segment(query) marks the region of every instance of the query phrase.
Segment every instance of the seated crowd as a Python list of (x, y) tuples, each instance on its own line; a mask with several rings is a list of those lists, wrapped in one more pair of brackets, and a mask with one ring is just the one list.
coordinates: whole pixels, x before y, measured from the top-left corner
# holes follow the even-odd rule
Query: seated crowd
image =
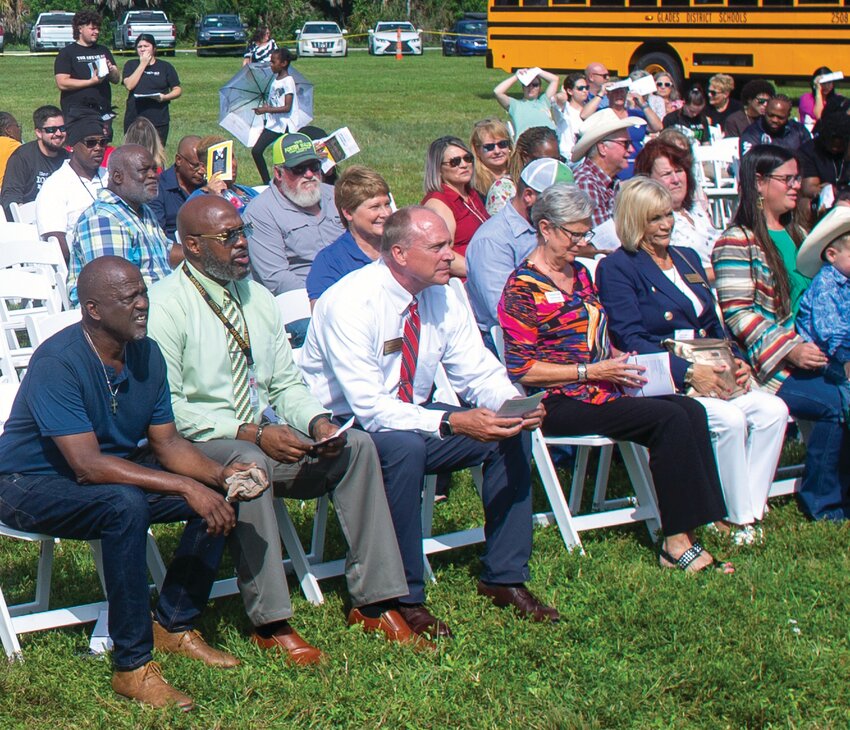
[[(422, 203), (395, 210), (388, 181), (366, 166), (350, 165), (330, 185), (311, 137), (290, 130), (273, 140), (271, 184), (260, 192), (236, 183), (206, 176), (206, 150), (224, 138), (185, 136), (170, 167), (146, 126), (112, 150), (111, 123), (83, 110), (41, 106), (33, 115), (36, 141), (12, 147), (0, 190), (3, 206), (34, 201), (39, 235), (57, 239), (68, 261), (68, 292), (82, 319), (36, 349), (0, 438), (0, 521), (16, 529), (103, 542), (115, 691), (152, 705), (191, 708), (193, 700), (165, 682), (151, 650), (182, 654), (225, 669), (239, 665), (238, 658), (208, 645), (194, 627), (207, 600), (227, 543), (254, 643), (297, 665), (319, 664), (326, 655), (295, 631), (273, 498), (332, 498), (347, 546), (345, 573), (351, 607), (347, 621), (418, 650), (431, 651), (453, 631), (427, 607), (421, 491), (424, 477), (483, 464), (484, 543), (477, 593), (533, 622), (554, 623), (560, 615), (528, 590), (532, 549), (531, 430), (562, 437), (593, 433), (646, 446), (662, 527), (660, 567), (735, 573), (700, 544), (695, 529), (711, 524), (741, 545), (758, 541), (789, 415), (812, 424), (799, 500), (808, 518), (842, 521), (850, 517), (848, 430), (850, 209), (840, 196), (850, 137), (845, 104), (816, 74), (804, 124), (791, 118), (791, 99), (754, 80), (733, 100), (734, 80), (723, 73), (680, 91), (668, 73), (655, 75), (656, 93), (642, 96), (612, 80), (603, 64), (594, 63), (563, 81), (546, 71), (524, 69), (494, 89), (510, 123), (492, 117), (473, 124), (469, 140), (442, 136), (427, 148)], [(727, 230), (714, 228), (693, 146), (723, 135), (740, 137), (739, 205)], [(731, 340), (731, 365), (700, 364), (670, 353), (671, 393), (650, 397), (629, 396), (648, 382), (633, 356), (666, 353), (667, 341)], [(145, 538), (150, 523), (178, 521), (187, 523), (151, 617), (145, 568)], [(300, 291), (313, 313), (284, 325), (276, 295)], [(502, 403), (517, 397), (517, 384), (544, 398), (520, 416), (498, 416)], [(461, 406), (433, 400), (437, 369), (443, 369)], [(0, 134), (20, 138), (20, 127), (0, 112)], [(519, 79), (524, 98), (507, 95)]]

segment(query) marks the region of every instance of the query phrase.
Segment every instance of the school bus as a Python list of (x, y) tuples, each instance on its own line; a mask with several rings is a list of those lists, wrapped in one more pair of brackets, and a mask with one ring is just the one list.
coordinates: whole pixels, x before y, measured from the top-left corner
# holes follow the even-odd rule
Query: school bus
[(850, 73), (850, 0), (489, 0), (487, 66), (510, 72), (518, 68), (537, 66), (555, 71), (581, 70), (592, 60), (605, 64), (613, 75), (623, 76), (636, 68), (670, 71), (677, 80), (722, 72), (741, 77), (762, 77), (780, 80), (809, 79), (816, 68), (825, 66)]

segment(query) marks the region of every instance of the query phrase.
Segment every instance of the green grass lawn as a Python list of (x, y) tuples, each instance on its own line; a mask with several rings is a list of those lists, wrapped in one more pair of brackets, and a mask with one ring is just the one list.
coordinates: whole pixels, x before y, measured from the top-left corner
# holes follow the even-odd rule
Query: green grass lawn
[[(296, 629), (330, 656), (324, 667), (296, 670), (252, 647), (240, 599), (233, 597), (212, 602), (200, 627), (209, 640), (239, 655), (243, 666), (231, 672), (216, 671), (174, 656), (160, 657), (168, 680), (197, 699), (198, 711), (187, 717), (150, 710), (115, 698), (109, 687), (109, 661), (85, 657), (89, 627), (37, 633), (23, 637), (24, 663), (0, 664), (0, 730), (74, 728), (620, 728), (842, 728), (850, 723), (845, 681), (850, 670), (848, 576), (849, 528), (806, 522), (791, 500), (777, 500), (767, 518), (764, 545), (737, 549), (706, 534), (708, 549), (735, 560), (737, 574), (691, 576), (658, 568), (650, 537), (642, 526), (584, 533), (586, 556), (567, 553), (555, 527), (536, 530), (531, 588), (562, 611), (562, 623), (552, 627), (528, 624), (476, 597), (477, 547), (432, 558), (438, 581), (428, 590), (433, 611), (448, 621), (457, 636), (434, 656), (417, 655), (345, 626), (346, 591), (342, 580), (324, 582), (326, 604), (311, 607), (293, 587)], [(500, 112), (490, 93), (502, 73), (484, 69), (482, 59), (445, 59), (432, 51), (421, 58), (373, 58), (361, 53), (344, 60), (304, 60), (297, 67), (316, 84), (316, 122), (328, 130), (348, 124), (364, 150), (355, 161), (374, 166), (387, 177), (400, 205), (419, 200), (424, 153), (430, 140), (445, 133), (467, 137), (473, 120)], [(184, 97), (173, 104), (171, 155), (181, 134), (217, 132), (217, 89), (238, 67), (239, 59), (200, 59), (180, 54), (174, 60), (185, 88)], [(58, 101), (50, 58), (18, 58), (0, 57), (0, 107), (26, 121), (35, 106)], [(64, 540), (57, 548), (54, 590), (57, 605), (98, 599), (98, 583), (85, 545)], [(0, 583), (10, 604), (28, 599), (34, 584), (36, 549), (5, 539), (0, 544)], [(436, 508), (436, 532), (480, 523), (481, 508), (467, 475), (458, 475), (449, 502)], [(294, 502), (290, 510), (305, 539), (309, 536), (311, 508)], [(240, 150), (242, 182), (258, 182), (247, 151)], [(166, 559), (174, 546), (175, 528), (156, 530)], [(331, 557), (342, 553), (337, 529), (329, 537)], [(535, 496), (537, 510), (546, 506), (540, 491)], [(683, 464), (683, 489), (687, 484), (687, 464)]]

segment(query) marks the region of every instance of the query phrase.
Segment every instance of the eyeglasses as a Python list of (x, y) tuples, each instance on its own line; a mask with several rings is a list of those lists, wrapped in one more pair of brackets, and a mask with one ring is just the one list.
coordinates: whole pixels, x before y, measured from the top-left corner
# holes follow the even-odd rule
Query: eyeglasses
[(758, 97), (754, 99), (754, 100), (756, 104), (761, 105), (767, 104), (769, 100), (769, 98), (765, 97)]
[(472, 154), (468, 153), (462, 156), (454, 157), (444, 161), (441, 163), (450, 167), (455, 168), (459, 167), (462, 163), (471, 164), (473, 163), (474, 159)]
[(239, 227), (231, 229), (220, 234), (191, 234), (197, 238), (204, 238), (218, 241), (222, 245), (229, 248), (234, 246), (243, 238), (250, 237), (253, 232), (253, 225), (248, 223)]
[(194, 162), (183, 156), (178, 153), (177, 152), (176, 157), (178, 157), (182, 160), (193, 170), (198, 170), (204, 167), (204, 163), (200, 162), (201, 161)]
[(607, 72), (603, 73), (599, 72), (591, 72), (590, 76), (591, 75), (596, 76), (602, 77), (600, 78), (608, 79), (611, 75)]
[(780, 182), (787, 187), (797, 186), (801, 184), (803, 178), (801, 174), (793, 175), (776, 175), (770, 174), (765, 176)]
[(66, 125), (59, 125), (57, 126), (47, 126), (40, 128), (41, 131), (49, 135), (52, 135), (58, 133), (66, 133)]
[(105, 149), (108, 145), (109, 141), (107, 137), (101, 137), (97, 138), (87, 138), (82, 141), (87, 149), (93, 149), (98, 146)]
[(529, 89), (530, 88), (539, 88), (542, 84), (538, 81), (534, 81), (528, 84)]
[(613, 139), (609, 140), (603, 140), (604, 142), (609, 143), (614, 143), (623, 146), (624, 150), (627, 151), (633, 148), (633, 144), (631, 140), (621, 139)]
[(490, 143), (485, 143), (481, 145), (482, 149), (487, 152), (493, 152), (497, 147), (502, 150), (510, 148), (510, 141), (506, 140), (499, 140), (501, 141)]
[(575, 245), (583, 241), (588, 244), (593, 238), (595, 233), (592, 229), (584, 232), (576, 232), (559, 225), (557, 228), (570, 239), (571, 243)]
[(291, 168), (286, 168), (293, 176), (300, 177), (305, 175), (308, 170), (312, 172), (315, 175), (321, 171), (321, 162), (314, 160), (301, 163)]
[(656, 86), (663, 88), (670, 88), (674, 85), (670, 82), (657, 82)]
[(575, 85), (573, 88), (574, 91), (587, 91), (590, 87), (586, 85), (582, 86)]
[(708, 89), (706, 93), (710, 96), (713, 96), (724, 93), (721, 91), (712, 89)]

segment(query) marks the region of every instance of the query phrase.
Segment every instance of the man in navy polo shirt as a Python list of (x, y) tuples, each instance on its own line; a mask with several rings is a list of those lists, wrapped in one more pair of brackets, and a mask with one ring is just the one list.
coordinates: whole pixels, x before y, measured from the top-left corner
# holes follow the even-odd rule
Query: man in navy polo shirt
[[(166, 377), (166, 365), (157, 343), (147, 337), (148, 293), (138, 268), (120, 257), (103, 256), (84, 266), (78, 281), (83, 322), (68, 327), (43, 343), (33, 356), (0, 440), (0, 520), (13, 528), (69, 539), (102, 540), (105, 583), (109, 602), (109, 632), (114, 644), (112, 686), (117, 693), (156, 706), (176, 705), (185, 710), (192, 709), (192, 700), (166, 683), (152, 657), (152, 649), (182, 654), (223, 669), (239, 665), (237, 658), (208, 646), (192, 626), (208, 599), (227, 536), (236, 523), (234, 510), (221, 493), (235, 467), (223, 467), (203, 455), (176, 432)], [(186, 525), (151, 619), (145, 554), (148, 525), (186, 520)], [(161, 468), (143, 466), (138, 458), (144, 438)]]
[(180, 139), (174, 165), (162, 172), (159, 179), (159, 193), (149, 204), (157, 218), (159, 224), (170, 240), (175, 240), (177, 212), (192, 193), (205, 184), (205, 161), (198, 160), (197, 147), (200, 137), (193, 134)]

